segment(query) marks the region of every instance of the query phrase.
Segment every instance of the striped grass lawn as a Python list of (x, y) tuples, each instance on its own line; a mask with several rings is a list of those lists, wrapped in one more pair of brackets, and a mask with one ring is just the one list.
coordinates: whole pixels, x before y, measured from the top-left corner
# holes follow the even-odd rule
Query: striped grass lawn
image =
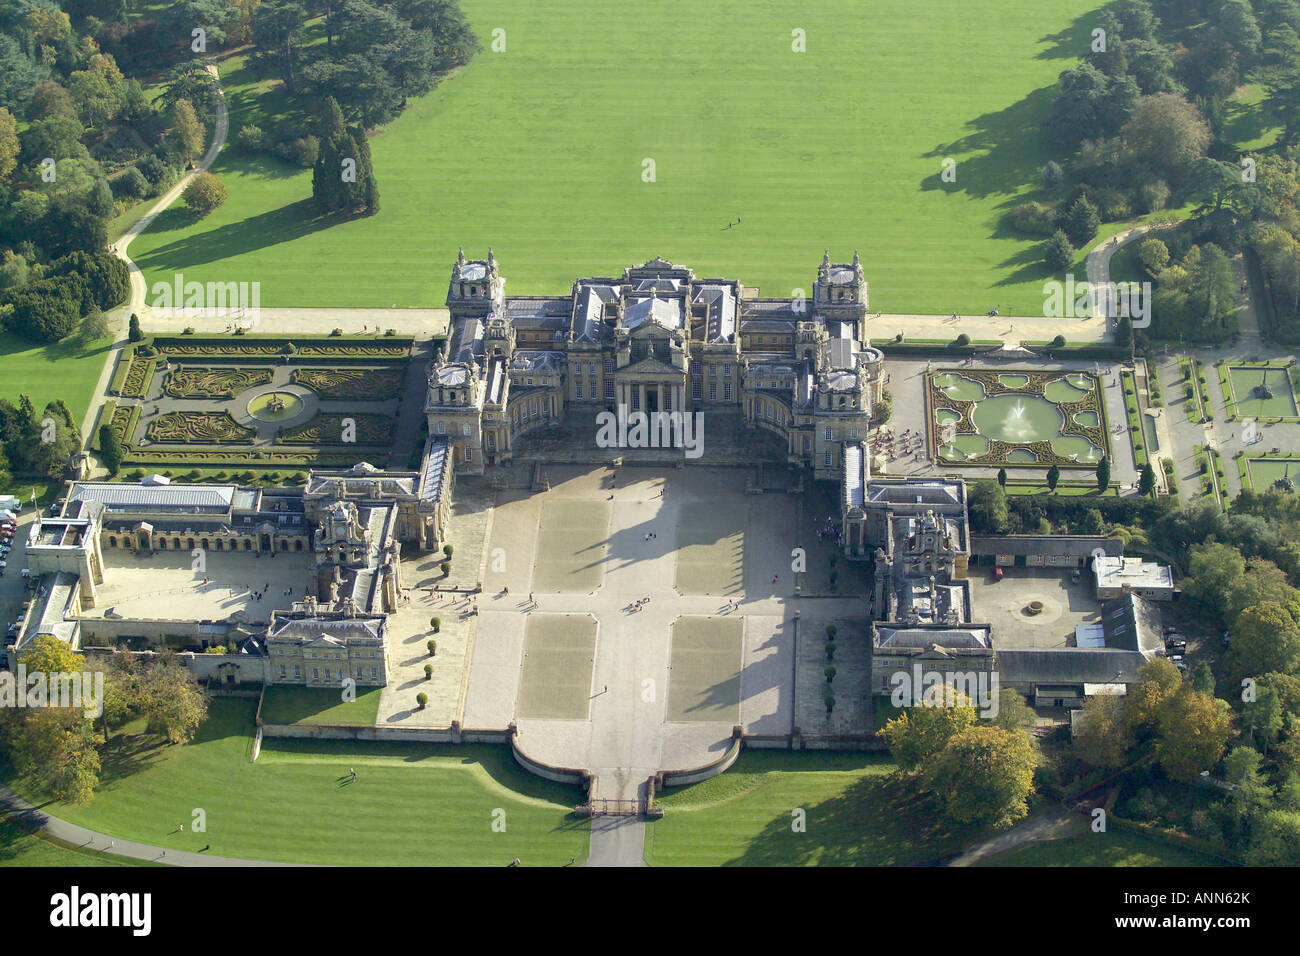
[[(506, 748), (275, 740), (266, 739), (256, 765), (250, 761), (255, 700), (214, 699), (208, 719), (193, 742), (179, 747), (158, 747), (155, 740), (123, 732), (114, 736), (105, 754), (103, 780), (92, 803), (79, 807), (53, 803), (43, 806), (50, 814), (111, 835), (177, 849), (197, 850), (210, 843), (213, 855), (322, 864), (422, 866), (435, 865), (505, 865), (517, 857), (526, 865), (561, 865), (587, 857), (589, 827), (570, 813), (581, 797), (576, 789), (541, 780), (514, 764)], [(195, 809), (206, 812), (206, 833), (189, 830)], [(7, 782), (37, 804), (41, 800), (22, 779)], [(347, 781), (352, 768), (359, 772), (356, 782)]]
[[(888, 757), (875, 754), (824, 752), (746, 751), (729, 772), (698, 784), (669, 791), (660, 798), (666, 816), (648, 826), (646, 858), (651, 864), (675, 866), (762, 865), (895, 865), (927, 862), (957, 853), (978, 835), (951, 829), (915, 792), (915, 788), (893, 775), (894, 765)], [(803, 811), (804, 833), (794, 829), (798, 811)]]
[(1071, 838), (1036, 843), (1016, 848), (978, 862), (977, 866), (1080, 867), (1198, 867), (1223, 865), (1213, 858), (1135, 833), (1109, 829), (1106, 833), (1088, 833)]
[[(1042, 306), (1041, 240), (1014, 236), (1001, 219), (1009, 206), (1036, 195), (1039, 168), (1048, 158), (1067, 159), (1050, 149), (1043, 132), (1057, 76), (1086, 52), (1099, 0), (937, 0), (933, 2), (829, 0), (812, 6), (726, 1), (663, 0), (655, 5), (465, 0), (464, 7), (485, 51), (376, 135), (370, 143), (382, 200), (378, 215), (342, 223), (316, 217), (309, 202), (311, 172), (226, 148), (214, 169), (231, 191), (227, 205), (197, 223), (182, 209), (169, 210), (132, 244), (132, 252), (151, 282), (179, 271), (198, 281), (260, 281), (263, 306), (426, 306), (440, 304), (458, 245), (477, 256), (493, 245), (512, 293), (565, 293), (576, 275), (609, 274), (659, 254), (709, 275), (733, 275), (770, 296), (810, 288), (824, 247), (840, 260), (860, 249), (871, 286), (871, 308), (890, 312), (1039, 314)], [(233, 113), (232, 138), (246, 121), (268, 128), (292, 110), (271, 79), (259, 80), (235, 57), (223, 69)], [(491, 51), (493, 30), (505, 30), (505, 52)], [(947, 159), (955, 161), (955, 182), (940, 178)], [(794, 52), (795, 30), (806, 39), (806, 52)]]

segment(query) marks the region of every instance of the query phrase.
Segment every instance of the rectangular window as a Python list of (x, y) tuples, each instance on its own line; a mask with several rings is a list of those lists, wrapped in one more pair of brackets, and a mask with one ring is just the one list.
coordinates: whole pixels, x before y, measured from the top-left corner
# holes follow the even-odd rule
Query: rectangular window
[(438, 434), (446, 434), (446, 423), (440, 420), (437, 424), (437, 430)]
[(723, 365), (723, 376), (730, 379), (732, 368), (729, 364)]
[(731, 385), (729, 381), (724, 384), (724, 401), (731, 401)]
[(825, 452), (824, 459), (824, 468), (832, 468), (832, 452), (828, 450)]
[(717, 401), (717, 386), (716, 382), (710, 382), (709, 391), (709, 401)]

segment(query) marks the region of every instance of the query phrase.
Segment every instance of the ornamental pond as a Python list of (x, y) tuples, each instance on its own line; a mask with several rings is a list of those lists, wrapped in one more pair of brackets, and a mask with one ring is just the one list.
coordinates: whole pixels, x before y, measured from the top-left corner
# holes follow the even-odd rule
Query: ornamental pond
[(949, 464), (990, 466), (1002, 465), (1094, 467), (1107, 450), (1100, 389), (1097, 377), (1085, 372), (1000, 371), (968, 369), (930, 372), (927, 391), (932, 412), (931, 443), (939, 461)]

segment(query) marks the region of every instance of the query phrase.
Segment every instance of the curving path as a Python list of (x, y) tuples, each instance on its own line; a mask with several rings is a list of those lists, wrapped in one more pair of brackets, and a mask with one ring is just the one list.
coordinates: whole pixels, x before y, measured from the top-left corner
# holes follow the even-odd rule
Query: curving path
[(127, 304), (116, 309), (115, 338), (109, 351), (81, 428), (83, 439), (82, 450), (87, 453), (94, 437), (93, 432), (100, 410), (107, 397), (107, 391), (118, 355), (127, 341), (129, 315), (134, 313), (142, 317), (146, 311), (147, 283), (141, 270), (126, 252), (130, 242), (178, 199), (195, 176), (208, 170), (225, 144), (229, 130), (229, 117), (216, 64), (208, 63), (205, 68), (215, 81), (218, 96), (216, 118), (212, 142), (194, 169), (181, 177), (176, 184), (157, 201), (149, 212), (134, 224), (112, 247), (113, 253), (128, 266), (130, 281), (130, 294)]
[(47, 814), (16, 794), (6, 786), (0, 783), (0, 811), (26, 821), (53, 837), (75, 846), (112, 856), (174, 866), (230, 867), (261, 866), (295, 866), (300, 865), (260, 860), (232, 858), (164, 848), (117, 838), (84, 828)]

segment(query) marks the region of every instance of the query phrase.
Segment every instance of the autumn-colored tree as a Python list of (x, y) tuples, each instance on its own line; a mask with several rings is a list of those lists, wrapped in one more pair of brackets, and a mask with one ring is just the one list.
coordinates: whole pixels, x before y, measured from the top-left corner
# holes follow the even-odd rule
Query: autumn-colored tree
[(205, 139), (204, 130), (193, 107), (187, 99), (176, 100), (171, 112), (171, 124), (165, 136), (165, 143), (170, 153), (183, 165), (187, 165), (201, 154)]
[(217, 176), (207, 172), (196, 174), (184, 191), (183, 197), (188, 207), (201, 217), (205, 216), (225, 203), (228, 197), (227, 189)]
[(1192, 781), (1204, 770), (1212, 768), (1221, 758), (1231, 730), (1231, 713), (1226, 702), (1198, 692), (1188, 684), (1183, 684), (1165, 698), (1160, 705), (1154, 752), (1157, 761), (1172, 780)]
[(1132, 731), (1126, 720), (1124, 698), (1110, 695), (1095, 695), (1087, 700), (1084, 706), (1082, 721), (1074, 741), (1074, 751), (1080, 759), (1091, 766), (1101, 768), (1118, 768), (1125, 764), (1134, 742)]
[(976, 724), (977, 718), (976, 712), (968, 699), (949, 688), (938, 688), (941, 704), (915, 706), (900, 716), (888, 722), (882, 732), (891, 753), (904, 769), (914, 769), (927, 759), (941, 750), (954, 736)]
[(922, 786), (942, 799), (947, 814), (955, 821), (965, 824), (1007, 825), (1027, 815), (1029, 795), (1033, 792), (1033, 777), (1038, 757), (1027, 734), (994, 726), (976, 726), (964, 730), (952, 738), (944, 749), (927, 761), (922, 772)]

